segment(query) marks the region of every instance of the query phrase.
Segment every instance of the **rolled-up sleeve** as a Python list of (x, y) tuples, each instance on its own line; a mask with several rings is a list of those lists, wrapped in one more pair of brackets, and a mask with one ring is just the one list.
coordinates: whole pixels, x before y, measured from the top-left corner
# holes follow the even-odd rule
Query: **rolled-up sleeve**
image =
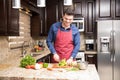
[(53, 30), (54, 26), (53, 24), (50, 28), (46, 42), (48, 47), (52, 54), (56, 53), (56, 51), (53, 45), (54, 39), (54, 35), (55, 35)]
[(70, 55), (74, 58), (75, 58), (80, 48), (80, 35), (79, 31), (76, 31), (74, 35), (73, 36), (74, 50), (73, 48), (72, 55)]

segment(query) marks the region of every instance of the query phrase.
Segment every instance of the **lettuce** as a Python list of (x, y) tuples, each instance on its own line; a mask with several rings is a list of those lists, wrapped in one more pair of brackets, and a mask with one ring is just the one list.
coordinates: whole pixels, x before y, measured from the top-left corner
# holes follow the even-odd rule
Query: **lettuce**
[(26, 67), (28, 65), (33, 65), (37, 62), (36, 61), (31, 55), (27, 55), (23, 58), (22, 59), (20, 62), (20, 66), (22, 67)]

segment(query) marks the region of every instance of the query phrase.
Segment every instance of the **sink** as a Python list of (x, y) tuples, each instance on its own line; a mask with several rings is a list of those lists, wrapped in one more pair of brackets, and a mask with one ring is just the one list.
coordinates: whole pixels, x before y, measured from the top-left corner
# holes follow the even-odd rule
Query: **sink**
[(36, 53), (32, 54), (32, 57), (35, 57), (40, 55), (42, 54), (36, 54), (38, 53), (34, 54)]

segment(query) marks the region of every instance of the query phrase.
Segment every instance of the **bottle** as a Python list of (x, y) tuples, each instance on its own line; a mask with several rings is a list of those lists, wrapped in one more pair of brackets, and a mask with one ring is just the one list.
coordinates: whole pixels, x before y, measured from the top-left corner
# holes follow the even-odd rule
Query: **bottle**
[(39, 40), (38, 45), (39, 47), (43, 47), (43, 43), (40, 41)]

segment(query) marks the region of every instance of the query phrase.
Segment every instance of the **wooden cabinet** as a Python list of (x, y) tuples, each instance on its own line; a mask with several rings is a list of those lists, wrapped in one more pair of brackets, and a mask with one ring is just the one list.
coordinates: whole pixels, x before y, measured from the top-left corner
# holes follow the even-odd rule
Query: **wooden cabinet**
[(97, 69), (97, 54), (85, 54), (85, 60), (88, 61), (89, 64), (95, 64), (95, 65)]
[(115, 9), (114, 9), (115, 11), (114, 14), (115, 12), (114, 17), (114, 18), (120, 20), (120, 0), (115, 0)]
[(94, 35), (95, 21), (95, 1), (93, 0), (86, 0), (85, 3), (85, 31), (86, 35), (90, 35), (93, 36)]
[(31, 35), (32, 37), (39, 36), (40, 36), (41, 30), (41, 23), (40, 14), (33, 12), (32, 11), (31, 22)]
[(56, 22), (61, 20), (59, 19), (62, 18), (64, 9), (70, 7), (72, 7), (75, 11), (75, 17), (84, 17), (85, 27), (85, 33), (88, 35), (92, 35), (92, 37), (94, 33), (95, 21), (95, 1), (93, 0), (74, 0), (73, 2), (73, 6), (64, 6), (63, 4), (63, 0), (56, 0), (54, 1), (48, 0), (46, 1), (45, 20), (45, 24), (43, 28), (43, 32), (47, 35), (49, 31), (51, 25)]
[(63, 12), (63, 1), (61, 0), (56, 0), (52, 1), (50, 0), (46, 0), (46, 7), (44, 8), (40, 8), (41, 23), (42, 28), (41, 26), (41, 36), (47, 36), (47, 35), (52, 24), (58, 21), (60, 21), (60, 18), (62, 18)]
[(22, 7), (27, 10), (27, 9), (31, 11), (30, 12), (32, 15), (30, 20), (31, 22), (30, 21), (31, 25), (30, 23), (31, 27), (31, 36), (33, 37), (37, 37), (42, 36), (44, 31), (43, 30), (44, 25), (42, 24), (44, 23), (43, 20), (44, 20), (43, 17), (44, 17), (43, 12), (45, 11), (42, 11), (42, 8), (37, 7), (37, 0), (23, 0), (25, 1), (22, 0), (21, 3), (22, 3)]
[(120, 0), (96, 0), (96, 16), (97, 14), (96, 18), (100, 20), (101, 19), (120, 19)]
[(40, 13), (39, 8), (38, 6), (37, 8), (36, 2), (37, 4), (37, 0), (21, 0), (21, 4), (23, 8), (28, 9), (33, 12), (38, 13)]
[(85, 0), (74, 0), (73, 3), (73, 7), (75, 11), (75, 17), (79, 17), (80, 16), (84, 17), (85, 15)]
[(0, 11), (1, 9), (0, 16), (0, 35), (3, 36), (18, 36), (19, 34), (19, 10), (17, 9), (13, 9), (12, 6), (12, 0), (0, 0)]
[(46, 14), (45, 9), (47, 8), (40, 8), (40, 21), (41, 25), (40, 26), (40, 36), (46, 36), (47, 34), (46, 22), (46, 18), (45, 20), (46, 16), (45, 18)]
[(57, 21), (58, 21), (58, 0), (50, 1), (52, 0), (46, 0), (46, 30), (47, 28), (46, 33), (48, 33), (51, 25)]
[(85, 33), (88, 37), (88, 34), (90, 36), (94, 36), (95, 21), (95, 6), (96, 8), (95, 4), (95, 0), (75, 0), (73, 1), (73, 5), (75, 12), (75, 17), (84, 17), (84, 22), (85, 26), (84, 24), (85, 28)]
[(47, 27), (46, 29), (45, 16), (45, 9), (43, 8), (44, 9), (40, 8), (39, 11), (40, 9), (40, 13), (32, 12), (31, 21), (31, 36), (33, 37), (46, 36), (47, 35), (46, 31)]

